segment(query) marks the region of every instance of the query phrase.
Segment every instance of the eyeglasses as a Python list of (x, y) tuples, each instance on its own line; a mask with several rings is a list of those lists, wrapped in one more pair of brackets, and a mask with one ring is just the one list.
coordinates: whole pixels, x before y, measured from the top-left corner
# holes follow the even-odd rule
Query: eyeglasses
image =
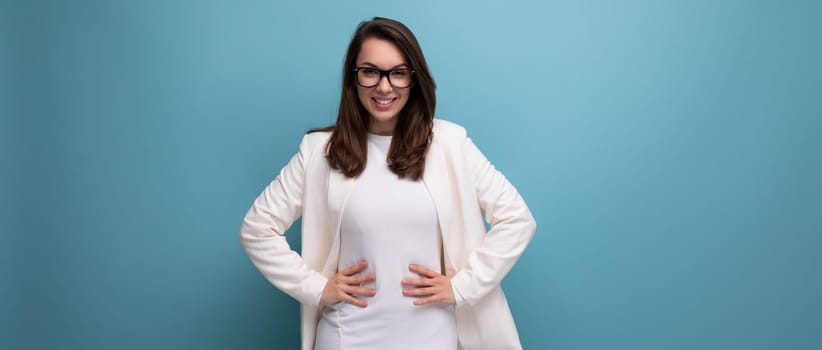
[(371, 67), (355, 67), (353, 69), (355, 73), (357, 84), (365, 88), (370, 88), (378, 86), (383, 76), (387, 77), (389, 84), (395, 88), (406, 88), (410, 86), (412, 82), (412, 78), (414, 70), (407, 68), (397, 68), (389, 70), (381, 70)]

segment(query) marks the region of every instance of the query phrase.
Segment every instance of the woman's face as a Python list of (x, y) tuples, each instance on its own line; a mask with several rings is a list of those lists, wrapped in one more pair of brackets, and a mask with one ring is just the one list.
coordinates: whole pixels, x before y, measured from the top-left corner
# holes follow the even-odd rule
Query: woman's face
[[(368, 128), (370, 132), (385, 135), (392, 135), (399, 113), (407, 102), (409, 95), (409, 88), (396, 88), (391, 85), (385, 75), (376, 86), (368, 88), (357, 85), (358, 96), (360, 101), (371, 117)], [(407, 63), (403, 54), (393, 43), (382, 39), (368, 38), (363, 42), (356, 61), (356, 67), (371, 67), (379, 70), (386, 71), (397, 68), (410, 68)]]

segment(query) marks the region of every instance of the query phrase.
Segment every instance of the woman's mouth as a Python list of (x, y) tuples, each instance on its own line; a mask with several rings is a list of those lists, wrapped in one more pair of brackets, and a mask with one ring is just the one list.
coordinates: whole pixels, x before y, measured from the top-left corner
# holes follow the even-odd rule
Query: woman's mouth
[(398, 98), (371, 98), (374, 103), (376, 108), (381, 109), (387, 109), (391, 107), (396, 99)]

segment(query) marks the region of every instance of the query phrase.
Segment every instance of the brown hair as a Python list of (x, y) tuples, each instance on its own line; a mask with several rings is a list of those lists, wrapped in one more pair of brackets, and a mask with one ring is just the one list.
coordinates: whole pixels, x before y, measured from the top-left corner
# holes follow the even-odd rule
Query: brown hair
[(413, 82), (410, 88), (408, 102), (399, 113), (387, 159), (390, 170), (402, 178), (420, 179), (424, 171), (425, 158), (432, 136), (433, 119), (436, 101), (435, 84), (429, 71), (420, 46), (412, 32), (400, 22), (385, 18), (376, 17), (371, 20), (360, 23), (348, 47), (343, 68), (342, 90), (337, 120), (334, 126), (309, 131), (332, 131), (326, 147), (326, 157), (331, 167), (342, 172), (346, 177), (357, 177), (364, 170), (367, 158), (367, 132), (370, 116), (359, 100), (353, 70), (363, 42), (367, 39), (374, 38), (390, 41), (399, 48), (414, 71)]

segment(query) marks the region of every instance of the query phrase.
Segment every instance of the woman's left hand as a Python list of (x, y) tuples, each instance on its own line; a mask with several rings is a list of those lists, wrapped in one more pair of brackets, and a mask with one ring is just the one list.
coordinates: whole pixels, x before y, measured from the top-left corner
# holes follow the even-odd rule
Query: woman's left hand
[(414, 301), (414, 305), (423, 305), (431, 303), (439, 303), (451, 305), (455, 305), (455, 298), (453, 294), (450, 278), (419, 265), (411, 264), (409, 270), (422, 276), (422, 278), (410, 279), (403, 279), (401, 282), (403, 286), (412, 286), (417, 288), (411, 289), (403, 289), (403, 296), (420, 297), (424, 297)]

